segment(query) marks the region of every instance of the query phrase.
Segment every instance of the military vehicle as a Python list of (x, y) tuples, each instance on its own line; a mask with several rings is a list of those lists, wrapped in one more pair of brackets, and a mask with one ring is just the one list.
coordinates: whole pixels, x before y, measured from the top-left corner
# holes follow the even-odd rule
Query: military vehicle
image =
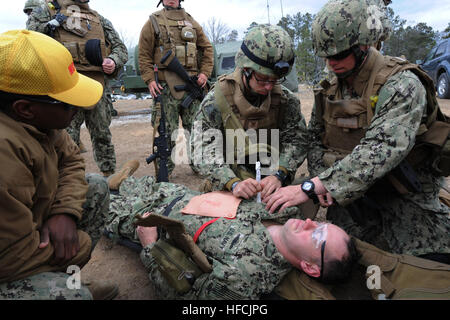
[(124, 67), (124, 71), (120, 79), (122, 83), (122, 87), (121, 88), (124, 93), (148, 93), (148, 87), (141, 77), (140, 74), (138, 59), (139, 49), (138, 45), (133, 48), (133, 49), (129, 51), (129, 59)]
[[(215, 82), (218, 76), (234, 71), (235, 65), (235, 56), (241, 45), (242, 41), (234, 41), (221, 44), (214, 45), (214, 68), (211, 76), (209, 80), (211, 84)], [(119, 79), (122, 83), (122, 91), (127, 94), (130, 93), (148, 93), (148, 88), (146, 84), (140, 76), (139, 64), (137, 59), (139, 51), (139, 47), (137, 46), (129, 52), (129, 59), (124, 68), (124, 72)], [(283, 85), (293, 92), (298, 92), (298, 84), (297, 71), (294, 64), (292, 70), (288, 75), (283, 83)]]

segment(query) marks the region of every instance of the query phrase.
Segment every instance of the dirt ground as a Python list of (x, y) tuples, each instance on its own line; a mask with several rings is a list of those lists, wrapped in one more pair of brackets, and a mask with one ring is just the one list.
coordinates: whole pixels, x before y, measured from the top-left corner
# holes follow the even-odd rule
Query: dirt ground
[[(118, 285), (120, 292), (116, 299), (121, 300), (146, 300), (157, 299), (152, 289), (146, 272), (141, 262), (138, 254), (125, 247), (114, 243), (103, 236), (94, 250), (91, 260), (82, 270), (82, 277), (89, 279), (106, 280), (112, 281)], [(113, 104), (119, 115), (113, 119), (111, 126), (112, 138), (115, 149), (118, 169), (129, 159), (138, 159), (141, 165), (134, 175), (138, 177), (146, 175), (154, 175), (154, 165), (147, 165), (145, 159), (150, 155), (153, 129), (150, 122), (150, 110), (153, 100), (119, 100)], [(172, 182), (186, 185), (194, 190), (198, 189), (201, 179), (194, 174), (188, 165), (182, 165), (175, 168), (170, 178)], [(81, 139), (89, 152), (83, 154), (86, 161), (86, 172), (95, 173), (100, 173), (93, 159), (92, 149), (89, 134), (83, 125)], [(302, 111), (308, 123), (313, 103), (313, 94), (311, 89), (300, 85), (298, 95), (301, 101)], [(445, 113), (450, 116), (450, 100), (437, 100)], [(307, 174), (306, 163), (297, 170), (297, 175)], [(183, 140), (180, 135), (179, 141)], [(179, 154), (183, 156), (183, 151)]]

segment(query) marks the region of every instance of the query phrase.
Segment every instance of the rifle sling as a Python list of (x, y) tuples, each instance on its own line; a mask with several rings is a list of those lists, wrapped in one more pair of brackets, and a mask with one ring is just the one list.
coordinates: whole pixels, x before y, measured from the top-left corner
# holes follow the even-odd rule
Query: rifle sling
[[(184, 197), (184, 195), (183, 195), (181, 196), (180, 196), (171, 201), (170, 203), (165, 209), (162, 215), (166, 217), (168, 217), (172, 209), (176, 204), (176, 203)], [(158, 226), (157, 229), (158, 239), (160, 239), (161, 231), (162, 226)]]

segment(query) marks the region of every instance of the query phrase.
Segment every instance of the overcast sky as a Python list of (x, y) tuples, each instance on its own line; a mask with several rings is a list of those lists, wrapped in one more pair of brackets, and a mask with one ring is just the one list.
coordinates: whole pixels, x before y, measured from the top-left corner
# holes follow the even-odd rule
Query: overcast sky
[[(293, 15), (299, 12), (316, 14), (327, 0), (187, 0), (181, 4), (201, 25), (205, 24), (212, 16), (226, 24), (229, 28), (238, 30), (240, 38), (251, 22), (276, 24), (283, 15)], [(110, 20), (116, 29), (127, 41), (135, 44), (138, 42), (140, 30), (152, 12), (156, 10), (157, 0), (90, 0), (90, 6), (102, 15)], [(443, 31), (450, 21), (450, 0), (393, 0), (391, 6), (396, 14), (413, 25), (424, 21), (436, 31)], [(26, 16), (22, 11), (25, 0), (2, 0), (0, 16), (0, 32), (15, 29), (25, 28)], [(269, 6), (269, 16), (268, 13), (267, 2)]]

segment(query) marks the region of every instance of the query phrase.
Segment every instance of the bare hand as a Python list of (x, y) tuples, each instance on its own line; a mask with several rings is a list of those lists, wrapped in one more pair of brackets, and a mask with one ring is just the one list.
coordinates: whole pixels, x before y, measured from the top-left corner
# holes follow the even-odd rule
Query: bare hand
[(267, 197), (278, 190), (282, 187), (282, 185), (279, 179), (272, 175), (268, 176), (261, 180), (260, 184), (262, 188), (261, 197), (262, 201), (265, 202), (266, 198)]
[(161, 90), (163, 90), (163, 87), (158, 83), (157, 85), (156, 81), (151, 81), (148, 86), (150, 93), (153, 99), (154, 98), (161, 94)]
[(260, 184), (254, 179), (249, 178), (245, 180), (238, 183), (235, 187), (233, 191), (233, 195), (237, 197), (240, 197), (245, 199), (249, 199), (253, 197), (259, 192), (261, 192), (262, 188)]
[(332, 195), (329, 193), (324, 194), (326, 195), (317, 195), (318, 198), (321, 206), (325, 208), (330, 206), (332, 205), (334, 200), (333, 199)]
[[(137, 234), (142, 246), (145, 247), (150, 244), (156, 242), (158, 236), (157, 227), (149, 227), (137, 226), (136, 229)], [(143, 215), (144, 218), (151, 214), (151, 213), (148, 212)]]
[(302, 191), (300, 185), (292, 185), (285, 187), (281, 188), (277, 191), (271, 195), (267, 197), (266, 208), (270, 213), (274, 213), (278, 207), (282, 206), (279, 211), (281, 214), (286, 208), (298, 205), (305, 202), (309, 200), (308, 196)]
[(103, 62), (102, 66), (104, 73), (108, 74), (112, 74), (115, 70), (116, 66), (115, 61), (109, 58), (105, 58)]
[(62, 214), (51, 216), (45, 223), (44, 223), (40, 232), (40, 241), (39, 248), (43, 248), (47, 247), (50, 241), (53, 243), (55, 259), (50, 263), (53, 265), (64, 265), (79, 253), (80, 248), (76, 224), (73, 218), (68, 215)]
[(201, 73), (198, 75), (197, 84), (203, 88), (207, 83), (208, 78), (207, 77), (207, 76), (202, 73)]

